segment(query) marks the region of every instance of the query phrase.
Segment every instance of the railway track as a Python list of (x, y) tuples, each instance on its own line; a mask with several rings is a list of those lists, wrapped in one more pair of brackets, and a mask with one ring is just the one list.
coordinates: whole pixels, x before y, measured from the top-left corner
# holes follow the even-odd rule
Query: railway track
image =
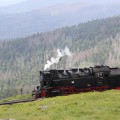
[(30, 99), (25, 99), (17, 100), (9, 101), (1, 103), (0, 104), (1, 105), (10, 105), (14, 104), (27, 102), (31, 102), (37, 100), (34, 98)]

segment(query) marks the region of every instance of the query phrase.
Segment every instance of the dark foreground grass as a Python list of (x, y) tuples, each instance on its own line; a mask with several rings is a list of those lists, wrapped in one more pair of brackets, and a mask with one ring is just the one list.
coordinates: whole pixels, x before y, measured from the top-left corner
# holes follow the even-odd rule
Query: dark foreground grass
[(38, 100), (33, 102), (16, 104), (12, 105), (2, 106), (0, 106), (0, 118), (4, 119), (9, 118), (13, 118), (17, 120), (120, 120), (120, 91), (119, 91), (111, 90), (113, 91), (99, 92), (93, 92), (78, 94), (74, 95), (50, 98), (45, 99), (42, 101)]

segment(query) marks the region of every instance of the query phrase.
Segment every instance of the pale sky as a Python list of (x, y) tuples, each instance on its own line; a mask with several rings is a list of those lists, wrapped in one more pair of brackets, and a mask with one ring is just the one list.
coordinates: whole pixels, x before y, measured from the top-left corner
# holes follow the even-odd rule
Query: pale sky
[[(97, 4), (101, 3), (105, 4), (108, 3), (106, 4), (113, 3), (120, 2), (120, 0), (74, 0), (76, 1), (80, 1), (85, 2), (85, 1), (89, 3), (99, 3)], [(18, 3), (25, 1), (28, 1), (26, 0), (0, 0), (0, 6), (5, 6)], [(62, 1), (60, 0), (55, 0), (58, 1)], [(51, 1), (53, 2), (54, 0)], [(44, 2), (45, 0), (43, 0)], [(45, 1), (49, 1), (47, 0)], [(65, 0), (63, 0), (63, 1), (64, 1)], [(66, 1), (67, 1), (68, 0), (66, 0)], [(69, 3), (69, 0), (68, 1)], [(42, 0), (41, 0), (41, 1), (42, 1)]]
[(0, 6), (4, 6), (12, 4), (19, 3), (23, 1), (27, 1), (25, 0), (0, 0)]

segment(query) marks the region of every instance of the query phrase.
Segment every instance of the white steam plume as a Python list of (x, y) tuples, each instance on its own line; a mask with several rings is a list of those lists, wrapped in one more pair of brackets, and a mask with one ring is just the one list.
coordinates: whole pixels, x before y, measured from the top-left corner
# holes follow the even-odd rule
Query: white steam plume
[(44, 65), (44, 70), (48, 69), (49, 67), (50, 69), (50, 66), (56, 63), (57, 64), (62, 57), (66, 55), (69, 56), (73, 55), (72, 54), (69, 49), (68, 47), (64, 47), (66, 48), (63, 50), (57, 49), (57, 57), (55, 58), (53, 57), (49, 60), (47, 60), (47, 64)]

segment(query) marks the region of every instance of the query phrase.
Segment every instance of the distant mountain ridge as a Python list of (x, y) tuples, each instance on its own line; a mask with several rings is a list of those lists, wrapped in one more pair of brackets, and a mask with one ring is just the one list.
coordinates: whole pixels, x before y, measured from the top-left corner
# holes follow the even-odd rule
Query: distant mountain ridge
[[(27, 0), (25, 1), (20, 3), (7, 6), (0, 7), (0, 15), (9, 14), (13, 14), (17, 13), (26, 12), (34, 11), (35, 10), (44, 8), (55, 5), (68, 2), (67, 0), (43, 0), (45, 1), (41, 0)], [(76, 2), (80, 0), (75, 0), (74, 2), (73, 1), (74, 0), (69, 0), (69, 4), (71, 2), (73, 2), (73, 3)]]
[[(0, 40), (5, 39), (10, 39), (18, 37), (23, 37), (40, 32), (44, 32), (67, 26), (76, 25), (80, 23), (96, 19), (104, 18), (112, 16), (120, 15), (120, 3), (118, 2), (113, 3), (115, 4), (111, 4), (111, 2), (108, 5), (107, 3), (101, 4), (100, 1), (95, 2), (95, 0), (90, 1), (86, 0), (85, 1), (79, 0), (70, 0), (68, 3), (68, 0), (63, 0), (59, 1), (51, 0), (52, 1), (46, 0), (47, 1), (39, 0), (29, 0), (18, 4), (4, 7), (0, 8)], [(110, 1), (114, 1), (112, 0), (111, 0)]]
[(14, 13), (27, 12), (32, 11), (38, 9), (46, 8), (47, 7), (56, 5), (60, 4), (64, 4), (69, 3), (67, 4), (76, 3), (84, 4), (95, 5), (103, 5), (107, 6), (108, 4), (108, 7), (111, 3), (111, 5), (114, 4), (120, 4), (120, 2), (119, 1), (109, 0), (99, 0), (101, 1), (92, 0), (88, 1), (90, 0), (83, 0), (85, 1), (81, 0), (43, 0), (45, 1), (41, 0), (25, 0), (25, 1), (17, 3), (17, 4), (10, 5), (6, 6), (0, 7), (0, 14), (9, 14)]

